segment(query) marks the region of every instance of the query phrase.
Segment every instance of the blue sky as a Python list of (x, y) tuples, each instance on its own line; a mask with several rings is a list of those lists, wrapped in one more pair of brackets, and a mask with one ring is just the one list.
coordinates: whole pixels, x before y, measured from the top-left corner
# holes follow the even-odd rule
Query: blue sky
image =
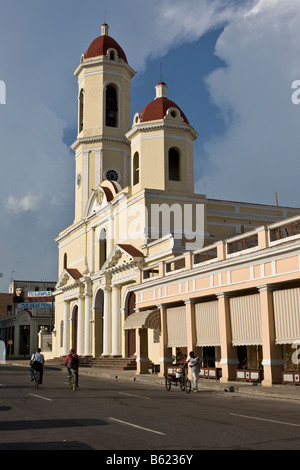
[(300, 79), (300, 0), (150, 0), (88, 0), (83, 3), (77, 0), (9, 0), (0, 0), (0, 80), (6, 84), (6, 104), (0, 104), (0, 156), (1, 168), (0, 203), (0, 280), (0, 291), (6, 293), (10, 279), (57, 280), (57, 246), (54, 240), (60, 231), (73, 222), (74, 212), (74, 160), (70, 145), (76, 138), (77, 114), (77, 83), (73, 74), (81, 55), (98, 35), (105, 18), (110, 27), (110, 33), (125, 50), (129, 63), (137, 73), (132, 82), (132, 116), (155, 97), (155, 85), (160, 79), (160, 70), (167, 85), (169, 97), (179, 105), (199, 134), (195, 147), (195, 188), (210, 198), (275, 204), (275, 191), (281, 205), (300, 207), (298, 192), (300, 107), (291, 103), (292, 81)]

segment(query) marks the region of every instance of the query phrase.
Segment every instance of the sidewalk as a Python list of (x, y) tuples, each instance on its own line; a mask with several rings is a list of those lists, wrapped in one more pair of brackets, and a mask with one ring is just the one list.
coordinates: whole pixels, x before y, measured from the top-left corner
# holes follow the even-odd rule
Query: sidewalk
[[(275, 384), (271, 387), (265, 387), (259, 384), (240, 382), (236, 382), (220, 383), (219, 380), (209, 379), (199, 379), (198, 385), (199, 387), (199, 394), (203, 391), (212, 391), (225, 393), (248, 394), (269, 398), (291, 400), (300, 400), (300, 386)], [(94, 367), (80, 367), (80, 376), (91, 376), (116, 381), (130, 381), (138, 383), (147, 383), (155, 385), (164, 386), (164, 378), (157, 375), (159, 374), (150, 374), (136, 375), (135, 371), (125, 371), (121, 370), (105, 369)], [(29, 367), (29, 360), (13, 360), (6, 361), (6, 365), (12, 365), (22, 367)], [(65, 371), (65, 366), (57, 364), (47, 364), (46, 361), (44, 370), (51, 369)]]

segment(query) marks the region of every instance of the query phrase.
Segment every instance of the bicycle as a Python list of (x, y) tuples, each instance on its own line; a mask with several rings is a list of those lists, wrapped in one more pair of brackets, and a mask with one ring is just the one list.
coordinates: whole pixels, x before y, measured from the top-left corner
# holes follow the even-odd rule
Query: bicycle
[(183, 373), (183, 374), (180, 381), (180, 387), (181, 391), (186, 391), (186, 393), (190, 393), (191, 391), (191, 381), (190, 381), (185, 373)]
[(70, 369), (69, 382), (70, 386), (73, 391), (76, 391), (77, 385), (76, 371), (74, 369)]
[(37, 389), (38, 391), (39, 387), (41, 378), (40, 371), (38, 370), (34, 370), (34, 383), (35, 389)]

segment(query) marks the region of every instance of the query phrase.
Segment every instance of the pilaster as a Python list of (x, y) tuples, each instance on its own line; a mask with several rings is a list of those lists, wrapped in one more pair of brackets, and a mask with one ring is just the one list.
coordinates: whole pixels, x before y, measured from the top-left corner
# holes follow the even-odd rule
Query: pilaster
[(235, 372), (237, 367), (238, 361), (236, 355), (236, 350), (232, 345), (231, 324), (230, 319), (229, 300), (228, 296), (224, 293), (217, 294), (218, 299), (219, 315), (220, 341), (221, 341), (221, 359), (220, 363), (222, 368), (222, 376), (219, 382), (227, 382), (235, 379)]
[(258, 287), (260, 295), (261, 322), (262, 334), (262, 350), (263, 360), (262, 364), (264, 369), (264, 378), (262, 382), (262, 386), (270, 386), (274, 383), (281, 383), (281, 375), (284, 362), (282, 358), (282, 353), (281, 346), (275, 344), (275, 327), (274, 320), (273, 299), (272, 288), (266, 284)]

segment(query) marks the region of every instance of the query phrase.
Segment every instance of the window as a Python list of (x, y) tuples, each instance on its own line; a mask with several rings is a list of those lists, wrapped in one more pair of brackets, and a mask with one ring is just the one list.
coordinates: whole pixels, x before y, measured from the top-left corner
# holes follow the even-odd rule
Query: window
[(64, 254), (63, 268), (66, 269), (67, 267), (67, 253)]
[(111, 127), (117, 127), (118, 123), (118, 107), (117, 92), (114, 86), (110, 85), (106, 87), (106, 126)]
[(100, 233), (99, 246), (99, 268), (100, 270), (106, 260), (107, 247), (107, 243), (106, 230), (103, 228)]
[(83, 129), (83, 119), (84, 101), (84, 93), (83, 89), (81, 89), (79, 97), (79, 131), (80, 133)]
[(137, 151), (134, 155), (133, 160), (133, 185), (135, 185), (139, 183), (139, 155)]
[(169, 151), (168, 157), (169, 175), (169, 180), (174, 181), (180, 181), (180, 156), (178, 150), (174, 148), (170, 148)]
[(109, 59), (111, 60), (115, 60), (116, 58), (116, 51), (114, 50), (110, 50), (109, 53)]

